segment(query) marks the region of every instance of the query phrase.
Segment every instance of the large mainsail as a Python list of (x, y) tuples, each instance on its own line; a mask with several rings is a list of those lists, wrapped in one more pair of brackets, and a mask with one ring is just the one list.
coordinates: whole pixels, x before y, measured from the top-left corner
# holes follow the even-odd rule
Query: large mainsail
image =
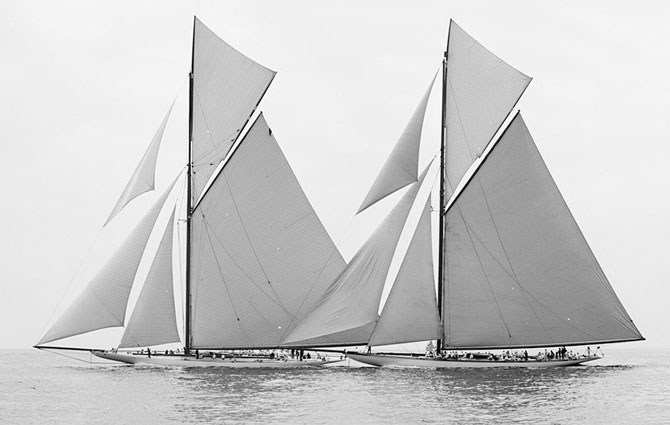
[(124, 331), (119, 348), (152, 346), (180, 341), (176, 320), (173, 284), (173, 268), (172, 264), (173, 244), (173, 232), (175, 212), (174, 210), (169, 220), (155, 256), (133, 311)]
[(453, 21), (451, 21), (447, 51), (446, 128), (447, 145), (445, 170), (446, 184), (445, 190), (447, 198), (451, 196), (468, 169), (483, 152), (514, 106), (532, 79), (513, 68), (493, 54), (469, 35)]
[(54, 324), (37, 344), (42, 344), (99, 329), (124, 325), (127, 303), (134, 280), (148, 240), (158, 216), (168, 196), (177, 180), (174, 181), (146, 214), (122, 244), (93, 278), (74, 302)]
[(196, 202), (219, 163), (223, 160), (238, 137), (275, 76), (275, 72), (260, 65), (239, 52), (222, 40), (195, 17), (194, 30), (192, 75), (193, 81), (192, 120), (192, 200)]
[(446, 261), (443, 314), (445, 348), (497, 348), (591, 344), (642, 339), (641, 335), (615, 294), (577, 225), (545, 165), (522, 119), (518, 114), (447, 212)]
[(264, 118), (260, 115), (218, 175), (192, 215), (191, 250), (191, 304), (192, 348), (247, 348), (278, 347), (284, 336), (313, 308), (315, 302), (345, 266), (344, 261), (310, 205)]
[(380, 300), (394, 252), (412, 206), (428, 169), (427, 167), (417, 182), (411, 186), (399, 202), (355, 255), (344, 270), (328, 289), (316, 308), (287, 337), (284, 342), (289, 345), (316, 346), (366, 344), (369, 340), (377, 320)]

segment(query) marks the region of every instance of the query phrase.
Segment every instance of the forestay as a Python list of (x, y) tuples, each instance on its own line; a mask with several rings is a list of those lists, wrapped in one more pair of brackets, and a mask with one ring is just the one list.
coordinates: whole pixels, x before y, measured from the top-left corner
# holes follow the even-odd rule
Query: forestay
[(310, 205), (262, 115), (260, 115), (231, 156), (192, 215), (191, 250), (191, 298), (192, 348), (258, 348), (279, 346), (284, 336), (313, 308), (316, 301), (345, 266), (344, 261)]
[(618, 299), (583, 236), (547, 169), (521, 116), (517, 115), (447, 212), (446, 249), (446, 280), (444, 288), (444, 339), (446, 348), (496, 348), (589, 344), (642, 339), (640, 334)]
[(192, 198), (194, 202), (198, 199), (216, 168), (225, 157), (247, 123), (275, 75), (275, 72), (266, 68), (243, 55), (217, 36), (196, 18), (194, 28), (192, 124)]
[(157, 218), (164, 204), (176, 181), (176, 179), (142, 219), (126, 239), (89, 283), (73, 303), (54, 324), (40, 341), (38, 345), (95, 330), (124, 325), (125, 316), (128, 299), (140, 261)]

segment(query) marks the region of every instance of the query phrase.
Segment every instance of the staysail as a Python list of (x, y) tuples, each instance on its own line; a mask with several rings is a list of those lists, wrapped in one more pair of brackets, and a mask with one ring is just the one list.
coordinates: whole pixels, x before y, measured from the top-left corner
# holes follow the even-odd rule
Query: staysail
[(446, 260), (443, 315), (445, 348), (500, 348), (591, 344), (642, 339), (641, 335), (618, 299), (583, 236), (545, 165), (521, 116), (517, 115), (446, 213)]
[(532, 79), (513, 68), (493, 54), (480, 44), (452, 20), (450, 24), (447, 58), (446, 139), (447, 137), (445, 173), (446, 182), (445, 193), (449, 199), (464, 175), (473, 163), (482, 153), (504, 121)]
[(54, 324), (40, 341), (38, 345), (99, 329), (124, 325), (127, 304), (133, 282), (148, 240), (158, 216), (168, 196), (177, 180), (175, 180), (155, 203), (122, 244), (93, 278), (74, 302)]
[(174, 100), (154, 136), (150, 144), (134, 172), (117, 202), (111, 212), (104, 225), (106, 225), (133, 199), (143, 193), (154, 190), (156, 164), (161, 141), (170, 115), (174, 105)]
[(173, 268), (172, 264), (173, 232), (175, 211), (173, 211), (166, 228), (134, 309), (124, 331), (119, 348), (152, 346), (180, 341), (176, 320), (173, 284)]
[(426, 167), (419, 180), (411, 186), (399, 202), (355, 255), (344, 270), (328, 289), (316, 308), (296, 328), (283, 342), (288, 345), (315, 346), (367, 344), (378, 317), (379, 304), (385, 282), (397, 244), (411, 208), (428, 169)]
[(433, 256), (431, 230), (431, 209), (429, 196), (424, 207), (421, 217), (378, 321), (368, 345), (373, 346), (429, 340), (441, 337), (440, 322), (437, 306), (433, 270)]
[(191, 251), (191, 300), (192, 348), (247, 348), (278, 347), (283, 337), (313, 308), (315, 302), (345, 266), (343, 259), (310, 205), (264, 118), (260, 114), (192, 214)]
[(417, 182), (418, 176), (418, 166), (419, 152), (423, 123), (430, 94), (437, 74), (435, 74), (428, 88), (423, 96), (400, 137), (357, 212), (361, 212), (378, 201), (411, 183)]
[(245, 126), (275, 76), (275, 72), (266, 68), (243, 55), (221, 39), (195, 17), (194, 30), (192, 124), (192, 200), (197, 201), (216, 168), (225, 157)]

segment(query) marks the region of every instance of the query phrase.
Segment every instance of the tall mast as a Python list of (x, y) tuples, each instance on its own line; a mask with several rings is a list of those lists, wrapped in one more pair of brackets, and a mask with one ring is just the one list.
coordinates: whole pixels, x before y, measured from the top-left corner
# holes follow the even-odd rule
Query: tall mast
[[(447, 67), (448, 45), (442, 62), (443, 80), (442, 78), (441, 136), (440, 159), (440, 186), (439, 191), (440, 195), (439, 208), (439, 234), (438, 239), (439, 243), (438, 262), (438, 280), (437, 293), (438, 297), (437, 302), (438, 312), (441, 324), (441, 335), (444, 336), (444, 319), (442, 316), (443, 292), (444, 266), (445, 225), (445, 167), (446, 145), (446, 101), (447, 79)], [(437, 349), (438, 355), (443, 350), (443, 343), (442, 339), (437, 339)]]
[(185, 333), (184, 337), (185, 341), (185, 355), (190, 354), (191, 344), (191, 313), (190, 268), (190, 239), (191, 233), (192, 195), (191, 191), (192, 183), (192, 153), (193, 131), (193, 109), (194, 77), (193, 71), (194, 63), (195, 33), (196, 18), (194, 16), (193, 33), (192, 48), (191, 69), (189, 75), (189, 121), (188, 148), (187, 183), (186, 227), (186, 252), (185, 295)]

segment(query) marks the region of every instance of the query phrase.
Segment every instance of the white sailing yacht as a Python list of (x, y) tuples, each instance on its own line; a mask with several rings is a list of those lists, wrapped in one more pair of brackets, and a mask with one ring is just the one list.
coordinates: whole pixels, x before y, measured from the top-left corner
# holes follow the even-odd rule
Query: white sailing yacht
[[(581, 356), (567, 355), (565, 346), (594, 345), (644, 339), (625, 310), (588, 245), (553, 180), (519, 112), (511, 113), (532, 79), (500, 60), (451, 20), (447, 46), (442, 62), (441, 140), (437, 205), (432, 211), (430, 199), (417, 199), (428, 169), (419, 177), (418, 155), (423, 123), (431, 88), (427, 91), (358, 211), (371, 207), (379, 200), (410, 184), (405, 194), (316, 306), (283, 342), (310, 347), (333, 345), (368, 345), (368, 353), (347, 353), (351, 359), (377, 366), (393, 365), (442, 368), (457, 367), (550, 367), (575, 365), (600, 358), (593, 352)], [(371, 347), (436, 340), (437, 349), (433, 353), (409, 355), (373, 353)], [(423, 209), (405, 253), (396, 248), (413, 203)], [(431, 213), (439, 214), (437, 285), (434, 280)], [(403, 260), (385, 301), (382, 295), (394, 254)], [(528, 350), (544, 347), (552, 351), (558, 346), (559, 356), (528, 355)], [(504, 360), (494, 354), (488, 350), (504, 350)], [(465, 356), (463, 351), (481, 351)]]
[[(442, 67), (441, 148), (438, 166), (428, 165), (419, 176), (418, 154), (424, 118), (435, 77), (361, 206), (359, 213), (396, 191), (409, 186), (397, 204), (347, 265), (307, 200), (262, 114), (254, 113), (276, 73), (237, 52), (195, 18), (190, 93), (186, 212), (177, 211), (171, 185), (79, 296), (38, 342), (36, 348), (55, 348), (54, 342), (112, 326), (125, 328), (117, 350), (84, 349), (100, 357), (126, 363), (235, 367), (297, 367), (311, 363), (269, 357), (221, 356), (231, 350), (285, 349), (312, 350), (352, 346), (376, 347), (422, 341), (438, 341), (433, 356), (348, 353), (351, 358), (377, 366), (392, 365), (439, 367), (546, 367), (578, 364), (599, 358), (595, 355), (547, 361), (452, 357), (442, 355), (453, 350), (522, 350), (639, 340), (643, 338), (615, 294), (554, 183), (519, 113), (510, 115), (531, 79), (493, 55), (452, 21)], [(180, 338), (174, 305), (172, 251), (174, 221), (182, 215), (186, 221), (184, 338)], [(153, 187), (156, 157), (167, 116), (109, 218), (108, 223), (131, 200)], [(184, 355), (162, 355), (128, 352), (169, 343), (183, 343)], [(152, 232), (163, 232), (154, 258), (147, 258), (146, 245)], [(437, 206), (432, 209), (429, 186), (437, 169), (440, 183)], [(402, 262), (385, 299), (382, 294), (395, 257)], [(151, 261), (145, 282), (135, 282), (139, 263)], [(142, 285), (133, 311), (127, 313), (132, 285)], [(435, 232), (438, 251), (437, 283), (434, 276), (433, 243)], [(160, 213), (167, 210), (170, 217), (165, 228), (155, 225)], [(412, 234), (405, 251), (399, 248), (403, 232)], [(417, 209), (420, 213), (416, 226), (410, 229), (408, 218)], [(431, 213), (440, 216), (437, 232), (431, 229)]]
[[(250, 356), (229, 354), (231, 350), (272, 350), (282, 346), (283, 339), (313, 307), (345, 266), (345, 262), (310, 205), (262, 114), (255, 111), (276, 73), (249, 59), (222, 40), (195, 17), (194, 22), (189, 104), (189, 154), (187, 170), (186, 213), (177, 211), (179, 202), (171, 201), (174, 183), (164, 193), (78, 297), (53, 324), (35, 347), (42, 349), (82, 349), (102, 358), (133, 364), (142, 363), (169, 365), (245, 367), (293, 367), (317, 363), (252, 352)], [(151, 144), (105, 224), (110, 223), (131, 199), (154, 188), (156, 160), (162, 135), (169, 116), (168, 112)], [(184, 216), (187, 223), (185, 288), (184, 338), (180, 339), (175, 310), (172, 255), (176, 217)], [(108, 350), (74, 347), (55, 342), (109, 327), (124, 327), (124, 332), (117, 349)], [(183, 344), (184, 355), (174, 355), (152, 352), (150, 348), (171, 343)], [(162, 232), (161, 241), (153, 259), (147, 258), (146, 246), (152, 232)], [(136, 282), (137, 269), (142, 261), (151, 261), (145, 282)], [(142, 285), (132, 313), (127, 313), (132, 285)], [(172, 211), (166, 227), (158, 228), (157, 219), (163, 210)]]

